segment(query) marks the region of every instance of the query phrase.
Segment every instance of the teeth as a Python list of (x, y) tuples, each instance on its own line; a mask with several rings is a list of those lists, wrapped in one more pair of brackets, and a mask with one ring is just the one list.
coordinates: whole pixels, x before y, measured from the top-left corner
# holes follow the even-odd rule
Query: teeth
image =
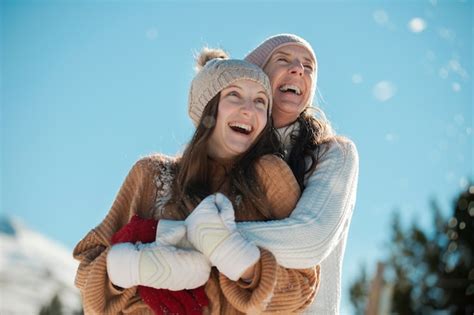
[(230, 123), (229, 124), (230, 127), (239, 128), (246, 131), (248, 133), (252, 131), (252, 126), (246, 124), (234, 122)]
[(280, 91), (285, 92), (289, 90), (290, 90), (294, 91), (297, 95), (301, 95), (301, 91), (299, 87), (295, 86), (296, 85), (285, 84), (280, 87)]

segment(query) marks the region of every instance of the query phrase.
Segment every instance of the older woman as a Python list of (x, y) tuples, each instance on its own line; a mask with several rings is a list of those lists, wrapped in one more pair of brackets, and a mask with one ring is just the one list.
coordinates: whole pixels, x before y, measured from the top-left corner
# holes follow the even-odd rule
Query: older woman
[[(321, 285), (315, 301), (307, 312), (311, 314), (339, 314), (339, 308), (341, 292), (341, 271), (347, 236), (355, 203), (358, 177), (358, 155), (355, 145), (348, 139), (334, 135), (330, 125), (320, 110), (311, 107), (316, 88), (318, 64), (314, 51), (309, 43), (300, 37), (292, 34), (280, 34), (267, 39), (248, 54), (245, 59), (263, 69), (270, 79), (272, 87), (273, 101), (272, 118), (281, 142), (284, 147), (286, 160), (293, 172), (303, 193), (290, 217), (286, 219), (266, 222), (247, 222), (237, 223), (238, 230), (245, 238), (270, 251), (276, 258), (280, 265), (290, 268), (307, 268), (317, 265), (321, 265)], [(165, 229), (168, 221), (160, 221), (158, 229)], [(313, 112), (320, 113), (316, 117)]]

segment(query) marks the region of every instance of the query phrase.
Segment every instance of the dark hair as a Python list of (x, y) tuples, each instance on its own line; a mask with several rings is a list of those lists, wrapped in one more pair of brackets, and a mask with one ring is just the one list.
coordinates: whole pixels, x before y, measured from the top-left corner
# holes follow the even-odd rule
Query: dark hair
[[(321, 152), (321, 145), (335, 138), (333, 131), (330, 124), (326, 119), (323, 112), (319, 109), (308, 107), (298, 116), (297, 120), (300, 126), (298, 133), (291, 136), (293, 145), (287, 162), (291, 169), (300, 187), (301, 191), (303, 191), (305, 187), (304, 182), (305, 176), (312, 173), (316, 168), (319, 158), (323, 152)], [(306, 157), (309, 157), (311, 161), (307, 167), (306, 163)], [(317, 111), (321, 117), (316, 117), (313, 112)]]
[[(184, 219), (199, 203), (203, 199), (216, 191), (211, 191), (211, 179), (209, 178), (211, 167), (208, 155), (208, 141), (215, 127), (217, 116), (220, 93), (207, 104), (194, 134), (178, 163), (178, 171), (173, 184), (173, 195), (170, 201), (178, 205), (178, 210)], [(269, 118), (266, 126), (250, 148), (244, 153), (236, 157), (232, 167), (228, 174), (231, 192), (231, 196), (227, 196), (234, 202), (234, 206), (238, 206), (241, 202), (235, 202), (237, 196), (248, 201), (266, 218), (271, 218), (265, 195), (256, 178), (255, 162), (260, 157), (266, 154), (281, 154), (280, 144), (270, 119)]]

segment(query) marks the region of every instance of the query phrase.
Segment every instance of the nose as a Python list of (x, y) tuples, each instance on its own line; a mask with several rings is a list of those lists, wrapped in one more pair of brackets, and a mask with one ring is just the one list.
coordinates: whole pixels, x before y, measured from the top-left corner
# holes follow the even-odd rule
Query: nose
[(298, 60), (294, 60), (291, 64), (289, 70), (291, 74), (295, 74), (301, 76), (304, 74), (304, 67), (302, 63)]
[(254, 113), (255, 107), (252, 100), (250, 99), (246, 99), (244, 103), (241, 107), (241, 112), (244, 116), (249, 117)]

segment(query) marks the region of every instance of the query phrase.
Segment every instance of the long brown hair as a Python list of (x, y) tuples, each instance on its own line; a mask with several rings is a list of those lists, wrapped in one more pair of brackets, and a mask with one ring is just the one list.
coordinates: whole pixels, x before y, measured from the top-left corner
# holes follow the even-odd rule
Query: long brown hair
[[(301, 191), (303, 191), (305, 187), (304, 181), (307, 174), (311, 174), (315, 170), (320, 156), (325, 152), (321, 152), (322, 144), (329, 142), (332, 139), (339, 139), (334, 134), (334, 132), (329, 122), (321, 109), (314, 107), (307, 107), (299, 116), (297, 120), (300, 126), (299, 130), (297, 134), (292, 135), (292, 140), (293, 146), (287, 162), (291, 169), (300, 187)], [(309, 165), (306, 164), (307, 156), (310, 160)]]
[[(210, 173), (211, 167), (208, 155), (208, 141), (214, 129), (217, 116), (220, 92), (208, 103), (204, 110), (200, 121), (190, 142), (187, 146), (178, 164), (178, 171), (173, 184), (173, 195), (170, 202), (176, 204), (180, 215), (184, 218), (198, 205), (200, 201), (212, 193)], [(236, 157), (232, 167), (228, 174), (231, 192), (231, 196), (227, 196), (234, 202), (234, 207), (244, 204), (235, 200), (237, 196), (250, 203), (266, 218), (271, 218), (265, 195), (256, 178), (255, 162), (260, 157), (266, 154), (281, 154), (280, 144), (277, 137), (270, 118), (268, 118), (267, 124), (252, 146), (244, 153)]]

